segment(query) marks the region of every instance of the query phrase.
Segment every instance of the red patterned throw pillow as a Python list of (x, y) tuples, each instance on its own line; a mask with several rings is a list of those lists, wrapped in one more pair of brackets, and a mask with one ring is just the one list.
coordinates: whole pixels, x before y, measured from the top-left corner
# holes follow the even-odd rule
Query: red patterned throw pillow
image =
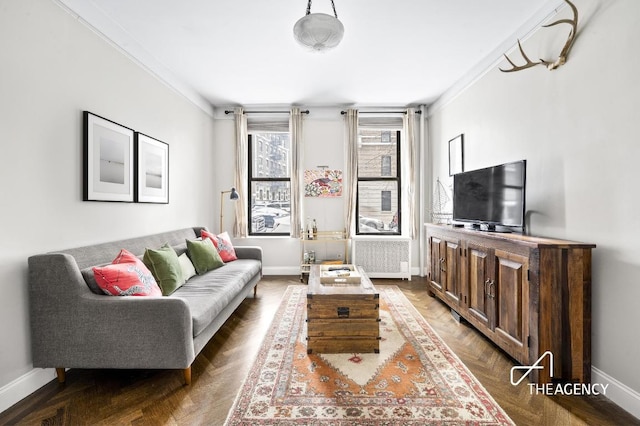
[(111, 264), (103, 267), (93, 267), (95, 281), (105, 294), (116, 296), (162, 296), (162, 292), (156, 282), (152, 274), (142, 261), (134, 255), (123, 248)]
[(214, 244), (220, 255), (222, 261), (227, 262), (237, 260), (237, 256), (234, 248), (230, 238), (227, 232), (222, 233), (217, 235), (211, 233), (205, 230), (202, 230), (201, 233), (202, 238), (210, 238)]

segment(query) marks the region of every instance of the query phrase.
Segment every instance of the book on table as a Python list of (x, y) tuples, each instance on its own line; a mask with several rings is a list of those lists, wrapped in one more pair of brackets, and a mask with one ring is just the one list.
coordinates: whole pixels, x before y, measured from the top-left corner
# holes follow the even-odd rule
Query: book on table
[(361, 282), (361, 276), (354, 265), (345, 264), (347, 265), (320, 265), (320, 282), (323, 284), (355, 284), (359, 285)]

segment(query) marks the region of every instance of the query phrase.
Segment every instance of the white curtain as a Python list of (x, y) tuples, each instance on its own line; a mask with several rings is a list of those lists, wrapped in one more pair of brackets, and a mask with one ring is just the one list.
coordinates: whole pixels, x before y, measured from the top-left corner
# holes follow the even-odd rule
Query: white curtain
[(357, 185), (358, 161), (358, 109), (348, 109), (346, 113), (345, 123), (346, 151), (345, 155), (347, 159), (344, 186), (346, 197), (345, 210), (346, 208), (346, 222), (345, 224), (347, 232), (352, 236), (355, 231), (355, 224)]
[(404, 117), (404, 130), (409, 159), (408, 163), (409, 167), (408, 174), (404, 175), (408, 177), (408, 184), (406, 185), (407, 203), (408, 211), (405, 217), (409, 225), (408, 229), (411, 239), (415, 239), (417, 235), (416, 212), (416, 199), (415, 195), (416, 179), (416, 154), (417, 150), (416, 145), (417, 141), (416, 134), (416, 116), (414, 108), (408, 108)]
[(291, 147), (291, 193), (290, 230), (292, 238), (300, 238), (300, 231), (302, 227), (302, 223), (301, 219), (303, 216), (301, 199), (302, 179), (303, 179), (301, 167), (302, 163), (303, 146), (302, 135), (302, 114), (299, 107), (292, 107), (290, 113), (290, 122), (289, 127)]
[(248, 237), (248, 227), (247, 210), (249, 189), (247, 184), (248, 168), (248, 143), (247, 120), (242, 107), (234, 107), (235, 129), (235, 161), (236, 165), (235, 176), (235, 187), (239, 195), (239, 199), (235, 202), (235, 219), (233, 231), (233, 236), (241, 238)]

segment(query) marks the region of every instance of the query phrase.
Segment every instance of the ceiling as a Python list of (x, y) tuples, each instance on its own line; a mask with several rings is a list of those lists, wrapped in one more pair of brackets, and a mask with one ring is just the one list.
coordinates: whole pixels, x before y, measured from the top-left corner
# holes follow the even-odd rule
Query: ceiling
[[(55, 0), (61, 5), (126, 52), (149, 70), (197, 104), (209, 107), (275, 105), (325, 106), (329, 105), (394, 106), (430, 104), (470, 74), (479, 73), (500, 59), (502, 53), (514, 47), (516, 38), (525, 36), (551, 15), (563, 1), (556, 0), (334, 0), (338, 16), (345, 28), (344, 38), (338, 48), (325, 53), (308, 52), (295, 42), (292, 35), (293, 24), (306, 13), (306, 0), (234, 0)], [(311, 12), (332, 13), (330, 0), (315, 0)]]

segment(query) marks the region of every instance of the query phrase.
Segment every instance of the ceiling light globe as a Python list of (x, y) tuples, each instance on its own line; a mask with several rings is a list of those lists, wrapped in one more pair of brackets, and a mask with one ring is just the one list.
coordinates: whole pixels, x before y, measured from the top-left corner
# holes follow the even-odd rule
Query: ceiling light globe
[(321, 52), (336, 47), (342, 39), (344, 34), (344, 26), (337, 18), (327, 14), (321, 13), (311, 13), (298, 20), (294, 26), (293, 30), (296, 41), (306, 48), (314, 51)]

